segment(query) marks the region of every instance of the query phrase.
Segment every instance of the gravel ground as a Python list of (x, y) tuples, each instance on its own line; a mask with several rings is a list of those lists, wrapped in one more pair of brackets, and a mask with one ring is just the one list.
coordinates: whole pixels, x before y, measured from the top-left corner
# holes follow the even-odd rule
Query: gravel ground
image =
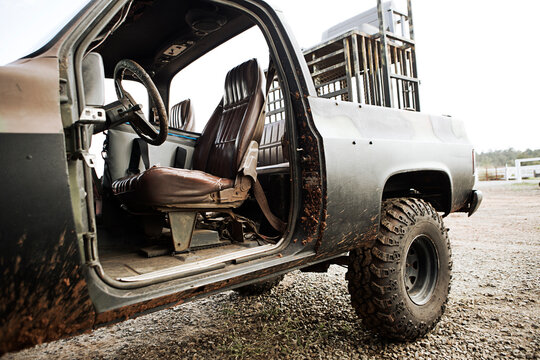
[(535, 184), (479, 184), (485, 196), (481, 209), (471, 219), (462, 214), (450, 215), (445, 221), (450, 230), (454, 264), (454, 275), (448, 308), (439, 325), (424, 338), (412, 343), (391, 343), (363, 329), (352, 310), (344, 278), (346, 269), (333, 265), (326, 274), (292, 272), (267, 295), (243, 298), (231, 291), (142, 317), (76, 337), (38, 346), (24, 351), (5, 355), (2, 359), (42, 359), (59, 358), (82, 359), (172, 359), (177, 358), (200, 359), (216, 358), (263, 359), (396, 359), (409, 358), (432, 359), (499, 359), (516, 358), (539, 359), (540, 350), (540, 188)]

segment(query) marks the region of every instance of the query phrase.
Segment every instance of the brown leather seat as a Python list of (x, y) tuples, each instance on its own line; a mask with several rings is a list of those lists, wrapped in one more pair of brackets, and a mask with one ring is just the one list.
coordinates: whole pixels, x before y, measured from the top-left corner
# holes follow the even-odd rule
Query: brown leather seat
[[(246, 198), (251, 182), (246, 180), (248, 174), (255, 181), (257, 145), (252, 143), (260, 141), (264, 123), (264, 97), (261, 71), (255, 58), (229, 70), (225, 82), (225, 94), (207, 124), (196, 144), (193, 156), (193, 170), (162, 167), (153, 167), (139, 174), (117, 180), (112, 185), (113, 192), (129, 208), (138, 209), (144, 207), (184, 209), (189, 208), (211, 208), (217, 205), (237, 204)], [(248, 171), (245, 164), (248, 152), (254, 159), (253, 169)]]
[(289, 166), (287, 148), (286, 124), (284, 119), (270, 123), (264, 125), (264, 129), (259, 146), (257, 173), (258, 175), (277, 174), (284, 174), (289, 173)]
[(194, 113), (192, 109), (190, 99), (186, 99), (173, 106), (170, 111), (169, 116), (169, 127), (178, 130), (190, 131), (194, 131), (195, 124)]
[[(211, 194), (230, 188), (234, 187), (234, 180), (221, 178), (206, 173), (201, 171), (166, 167), (159, 167), (155, 166), (139, 174), (118, 180), (113, 184), (113, 188), (116, 194), (123, 194), (130, 208), (135, 210), (149, 206), (164, 206), (173, 204), (188, 203), (212, 203)], [(128, 194), (132, 194), (131, 198)]]

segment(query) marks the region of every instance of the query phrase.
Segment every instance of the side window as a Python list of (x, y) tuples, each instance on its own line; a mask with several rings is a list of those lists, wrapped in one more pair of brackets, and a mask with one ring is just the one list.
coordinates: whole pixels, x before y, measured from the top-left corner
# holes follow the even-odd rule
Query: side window
[(169, 109), (176, 104), (186, 99), (190, 99), (195, 118), (195, 132), (201, 132), (224, 94), (224, 83), (227, 72), (236, 66), (250, 59), (257, 58), (261, 71), (267, 69), (269, 60), (269, 53), (265, 38), (257, 27), (253, 27), (217, 47), (192, 63), (175, 75), (171, 83)]

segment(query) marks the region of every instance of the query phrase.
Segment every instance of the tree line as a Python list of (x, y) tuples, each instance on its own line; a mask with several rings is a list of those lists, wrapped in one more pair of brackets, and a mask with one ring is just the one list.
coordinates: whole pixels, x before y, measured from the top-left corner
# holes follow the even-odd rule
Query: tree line
[[(486, 152), (476, 153), (476, 167), (503, 167), (506, 165), (511, 166), (515, 166), (515, 160), (518, 159), (529, 158), (533, 158), (540, 157), (540, 149), (533, 150), (529, 149), (522, 151), (516, 150), (512, 148), (504, 150), (498, 150), (490, 151)], [(531, 162), (526, 165), (536, 165), (540, 164), (540, 162)]]

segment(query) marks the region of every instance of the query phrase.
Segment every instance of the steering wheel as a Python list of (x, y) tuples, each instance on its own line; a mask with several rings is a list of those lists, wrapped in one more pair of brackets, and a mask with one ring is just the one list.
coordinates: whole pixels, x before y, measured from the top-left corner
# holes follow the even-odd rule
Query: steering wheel
[[(128, 59), (122, 59), (116, 65), (114, 71), (114, 78), (115, 88), (118, 99), (126, 108), (125, 112), (133, 112), (129, 118), (129, 123), (135, 131), (143, 140), (152, 145), (160, 145), (166, 140), (168, 132), (168, 118), (166, 109), (162, 99), (154, 83), (148, 74), (139, 64), (132, 60)], [(122, 81), (126, 72), (127, 71), (137, 78), (145, 87), (150, 97), (152, 106), (156, 109), (159, 125), (159, 133), (156, 129), (146, 118), (141, 108), (140, 104), (137, 104), (131, 95), (122, 86)]]

